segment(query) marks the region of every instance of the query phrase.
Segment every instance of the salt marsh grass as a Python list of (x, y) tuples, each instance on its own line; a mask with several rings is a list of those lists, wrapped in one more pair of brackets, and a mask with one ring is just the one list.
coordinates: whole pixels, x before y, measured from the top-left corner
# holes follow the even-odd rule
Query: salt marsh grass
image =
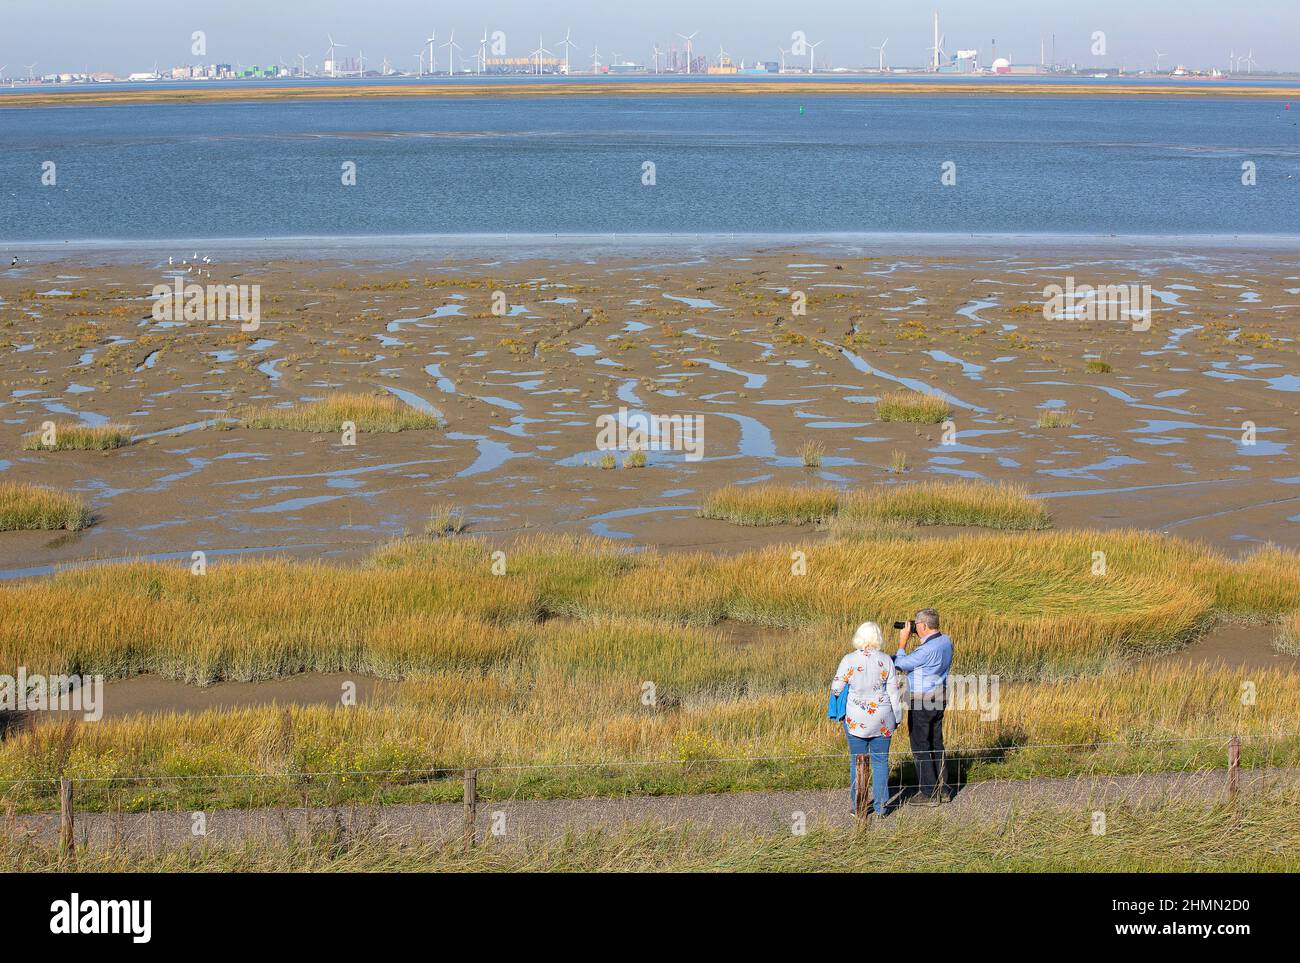
[[(631, 552), (596, 539), (539, 537), (504, 544), (505, 574), (493, 574), (495, 546), (480, 540), (414, 538), (392, 543), (356, 567), (264, 559), (216, 564), (200, 579), (183, 566), (141, 562), (63, 571), (51, 577), (0, 586), (0, 665), (120, 677), (151, 672), (196, 683), (270, 679), (308, 671), (357, 673), (395, 681), (381, 703), (356, 707), (276, 707), (112, 718), (79, 729), (70, 748), (61, 723), (41, 722), (0, 742), (0, 778), (310, 772), (662, 760), (663, 771), (484, 773), (483, 790), (533, 798), (615, 792), (717, 791), (841, 784), (840, 738), (824, 722), (826, 676), (864, 619), (886, 624), (926, 603), (936, 605), (957, 645), (955, 673), (997, 673), (1003, 684), (996, 721), (954, 710), (947, 723), (948, 742), (997, 759), (972, 765), (970, 778), (1102, 772), (1221, 764), (1225, 734), (1276, 741), (1293, 759), (1300, 744), (1300, 676), (1282, 669), (1254, 670), (1257, 704), (1242, 706), (1240, 670), (1140, 661), (1184, 645), (1219, 619), (1237, 616), (1277, 620), (1300, 609), (1300, 555), (1271, 548), (1234, 561), (1197, 545), (1143, 531), (995, 533), (926, 539), (868, 532), (802, 546), (808, 573), (791, 577), (789, 544), (733, 555)], [(147, 804), (212, 805), (266, 801), (245, 783), (173, 781), (143, 797)], [(810, 769), (742, 764), (726, 769), (682, 768), (693, 760), (823, 755)], [(391, 791), (405, 799), (454, 798), (460, 785), (414, 777)], [(310, 790), (322, 800), (369, 798), (373, 785), (324, 781)], [(530, 739), (502, 739), (502, 714), (529, 720)], [(47, 805), (47, 786), (13, 798), (21, 805)], [(1205, 740), (1185, 746), (1142, 748), (1156, 738)], [(1104, 578), (1091, 572), (1094, 551), (1108, 558)], [(651, 705), (642, 700), (647, 679), (657, 693)], [(292, 788), (267, 789), (271, 805)]]
[(80, 497), (49, 487), (17, 483), (2, 483), (0, 487), (0, 531), (31, 530), (61, 530), (76, 531), (89, 527), (92, 521), (92, 513)]
[(1283, 619), (1279, 627), (1276, 643), (1276, 647), (1283, 652), (1300, 656), (1300, 610)]
[(238, 413), (238, 427), (311, 432), (340, 432), (347, 421), (353, 423), (359, 432), (395, 432), (407, 430), (434, 429), (444, 426), (441, 419), (433, 414), (414, 409), (394, 397), (356, 393), (337, 393), (318, 401), (293, 404), (287, 407), (267, 406), (256, 407)]
[(1037, 421), (1037, 426), (1042, 429), (1054, 429), (1075, 427), (1076, 419), (1074, 412), (1064, 409), (1051, 409), (1040, 412)]
[(731, 485), (711, 493), (706, 497), (700, 513), (703, 517), (724, 520), (738, 525), (761, 526), (787, 524), (800, 525), (824, 520), (838, 510), (839, 497), (835, 489), (829, 487), (785, 486), (764, 484), (742, 486)]
[(910, 391), (901, 391), (882, 395), (877, 404), (877, 417), (883, 422), (900, 422), (924, 424), (937, 424), (945, 420), (951, 413), (951, 406), (947, 400), (939, 396)]
[(76, 423), (56, 423), (54, 427), (53, 440), (47, 443), (43, 431), (32, 432), (23, 437), (22, 446), (25, 450), (57, 451), (68, 450), (110, 450), (128, 446), (132, 441), (132, 432), (129, 425), (105, 425), (93, 426)]
[(922, 482), (846, 492), (842, 497), (838, 518), (840, 522), (857, 525), (888, 521), (916, 525), (970, 526), (997, 529), (1033, 530), (1050, 528), (1050, 516), (1042, 501), (1031, 497), (1025, 489), (1009, 484), (990, 484), (972, 481), (927, 481)]

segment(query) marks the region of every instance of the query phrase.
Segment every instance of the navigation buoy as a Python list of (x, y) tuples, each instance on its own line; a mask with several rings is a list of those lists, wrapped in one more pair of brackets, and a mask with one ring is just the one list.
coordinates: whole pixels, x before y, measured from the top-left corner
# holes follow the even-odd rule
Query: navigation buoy
[(800, 115), (803, 115), (805, 112), (804, 105), (800, 104), (799, 111)]

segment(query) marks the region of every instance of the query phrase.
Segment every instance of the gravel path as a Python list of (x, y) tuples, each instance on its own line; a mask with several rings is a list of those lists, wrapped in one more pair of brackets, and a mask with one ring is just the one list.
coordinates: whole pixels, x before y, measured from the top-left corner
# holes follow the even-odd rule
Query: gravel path
[[(847, 790), (824, 790), (562, 800), (480, 800), (477, 809), (477, 834), (480, 839), (491, 836), (502, 841), (553, 838), (569, 830), (614, 830), (635, 824), (690, 825), (698, 829), (790, 832), (802, 813), (806, 826), (851, 826)], [(980, 782), (963, 787), (949, 803), (927, 811), (949, 820), (1002, 819), (1029, 808), (1050, 808), (1086, 813), (1113, 805), (1155, 805), (1172, 799), (1214, 801), (1226, 798), (1226, 770), (1189, 773), (1153, 773), (1134, 776), (1084, 777)], [(335, 829), (430, 841), (450, 841), (462, 837), (464, 808), (460, 802), (324, 808), (229, 809), (206, 812), (206, 842), (213, 845), (251, 840), (281, 840), (308, 832)], [(157, 812), (145, 814), (79, 814), (76, 820), (77, 844), (170, 847), (196, 841), (190, 812)], [(1239, 793), (1245, 798), (1266, 788), (1300, 792), (1300, 769), (1259, 769), (1240, 772)], [(58, 814), (21, 815), (5, 827), (6, 832), (50, 842), (58, 839)], [(896, 818), (890, 815), (881, 827), (887, 829)], [(902, 809), (912, 812), (915, 805), (903, 802)]]

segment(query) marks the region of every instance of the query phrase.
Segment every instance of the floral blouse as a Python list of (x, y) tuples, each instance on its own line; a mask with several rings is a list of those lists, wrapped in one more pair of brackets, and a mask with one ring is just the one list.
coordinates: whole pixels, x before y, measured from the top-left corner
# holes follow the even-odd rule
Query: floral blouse
[(865, 651), (857, 650), (844, 656), (831, 683), (832, 692), (838, 695), (847, 683), (850, 689), (845, 720), (850, 734), (862, 738), (889, 736), (902, 719), (902, 710), (897, 676), (891, 656), (877, 650)]

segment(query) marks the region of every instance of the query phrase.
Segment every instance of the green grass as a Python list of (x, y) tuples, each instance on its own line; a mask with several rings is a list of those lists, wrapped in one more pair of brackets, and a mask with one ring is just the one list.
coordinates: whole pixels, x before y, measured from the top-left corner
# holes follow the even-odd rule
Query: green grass
[(58, 451), (65, 450), (112, 450), (130, 445), (133, 440), (130, 425), (112, 425), (92, 426), (75, 423), (56, 423), (54, 427), (54, 440), (47, 444), (42, 430), (23, 435), (22, 446), (24, 450)]
[(195, 843), (177, 847), (82, 847), (71, 860), (51, 844), (0, 837), (0, 871), (11, 873), (57, 872), (587, 872), (785, 872), (900, 873), (923, 872), (1295, 872), (1300, 869), (1300, 804), (1294, 793), (1274, 792), (1243, 800), (1237, 804), (1166, 801), (1156, 805), (1107, 807), (1107, 832), (1093, 836), (1089, 813), (1075, 809), (1020, 809), (1011, 818), (956, 820), (932, 813), (901, 810), (870, 833), (812, 825), (805, 834), (752, 832), (646, 822), (617, 831), (575, 829), (551, 838), (492, 840), (467, 851), (460, 845), (351, 831), (323, 815), (310, 833), (225, 845)]
[(237, 427), (261, 429), (275, 429), (322, 433), (342, 431), (345, 423), (353, 423), (359, 432), (381, 433), (442, 428), (443, 422), (437, 416), (414, 409), (394, 397), (339, 393), (314, 402), (299, 403), (286, 407), (262, 406), (238, 413)]
[(2, 483), (0, 487), (0, 531), (33, 530), (60, 530), (77, 531), (89, 527), (93, 519), (92, 513), (80, 497), (49, 487), (18, 483)]
[(1112, 365), (1107, 362), (1100, 360), (1090, 360), (1086, 362), (1084, 367), (1086, 372), (1099, 374), (1106, 373), (1111, 373), (1113, 369)]
[(951, 406), (948, 401), (939, 396), (910, 391), (901, 391), (883, 395), (877, 403), (877, 417), (884, 422), (899, 422), (925, 424), (938, 424), (948, 418), (951, 412)]

